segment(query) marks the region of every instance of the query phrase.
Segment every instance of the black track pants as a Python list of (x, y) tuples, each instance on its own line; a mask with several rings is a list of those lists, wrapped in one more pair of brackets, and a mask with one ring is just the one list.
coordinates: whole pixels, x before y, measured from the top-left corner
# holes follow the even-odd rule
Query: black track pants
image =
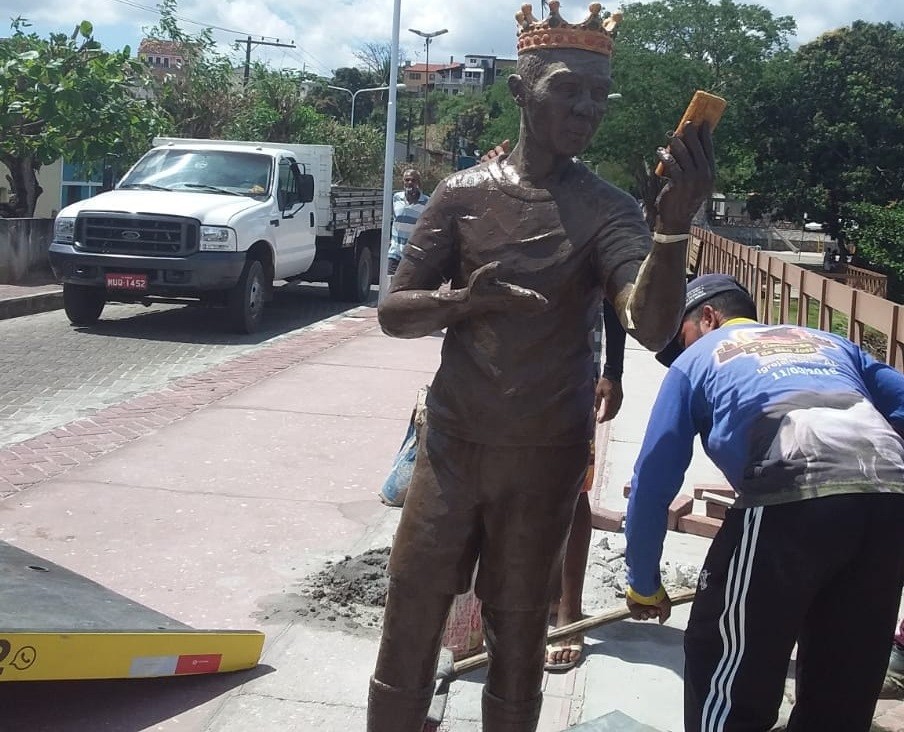
[(787, 732), (867, 732), (886, 669), (904, 578), (904, 495), (859, 494), (827, 497), (774, 506), (731, 510), (712, 544), (703, 568), (685, 638), (685, 732), (767, 732), (776, 721), (793, 647), (798, 642), (796, 704)]

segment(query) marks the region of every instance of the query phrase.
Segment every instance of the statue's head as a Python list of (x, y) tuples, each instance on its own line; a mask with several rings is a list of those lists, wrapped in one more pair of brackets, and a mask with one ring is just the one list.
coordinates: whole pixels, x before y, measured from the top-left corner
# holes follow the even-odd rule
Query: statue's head
[(522, 133), (557, 154), (572, 156), (580, 154), (589, 145), (606, 109), (610, 83), (610, 59), (615, 28), (622, 15), (602, 15), (600, 3), (590, 4), (590, 15), (580, 24), (569, 24), (560, 17), (558, 0), (549, 0), (549, 16), (541, 22), (533, 17), (531, 5), (525, 4), (516, 16), (518, 24), (518, 62), (515, 74), (509, 77), (509, 88), (522, 113)]

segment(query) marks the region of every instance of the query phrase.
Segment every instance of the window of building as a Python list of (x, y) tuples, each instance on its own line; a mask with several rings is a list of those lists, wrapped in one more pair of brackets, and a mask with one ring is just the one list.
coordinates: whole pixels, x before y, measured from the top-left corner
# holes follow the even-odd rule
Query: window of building
[(408, 78), (412, 80), (420, 80), (421, 78), (421, 73), (417, 72), (409, 72), (408, 74)]
[(101, 192), (102, 184), (101, 165), (91, 166), (91, 170), (86, 169), (85, 166), (80, 166), (64, 161), (62, 173), (61, 194), (62, 205), (66, 206), (96, 195)]
[(168, 57), (164, 57), (163, 60), (163, 64), (164, 68), (169, 68), (169, 59)]

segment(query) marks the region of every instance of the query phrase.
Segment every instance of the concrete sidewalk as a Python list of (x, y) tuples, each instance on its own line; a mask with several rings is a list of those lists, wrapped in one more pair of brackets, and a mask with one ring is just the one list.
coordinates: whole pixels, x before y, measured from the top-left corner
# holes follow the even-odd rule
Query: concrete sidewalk
[[(439, 361), (440, 337), (396, 341), (381, 334), (370, 306), (316, 324), (207, 371), (172, 382), (166, 389), (116, 406), (0, 452), (0, 539), (60, 564), (195, 628), (259, 629), (268, 635), (260, 668), (248, 673), (117, 682), (0, 684), (0, 729), (58, 732), (169, 730), (192, 732), (363, 731), (367, 683), (377, 651), (377, 632), (308, 621), (295, 607), (300, 585), (328, 562), (389, 545), (400, 511), (382, 506), (376, 495), (405, 431), (417, 390), (430, 380)], [(541, 732), (555, 732), (618, 710), (661, 732), (681, 730), (682, 631), (688, 612), (678, 608), (667, 626), (624, 622), (588, 634), (585, 660), (575, 671), (547, 677)], [(598, 504), (619, 510), (656, 388), (664, 372), (648, 352), (630, 344), (626, 357), (625, 404), (602, 447), (594, 498)], [(482, 671), (454, 683), (443, 729), (459, 732), (478, 731)], [(665, 547), (669, 566), (701, 563), (709, 541), (685, 534), (670, 534)], [(723, 480), (706, 458), (696, 455), (685, 487)], [(605, 539), (616, 554), (624, 537), (595, 531), (594, 544)], [(587, 613), (603, 607), (588, 583)]]

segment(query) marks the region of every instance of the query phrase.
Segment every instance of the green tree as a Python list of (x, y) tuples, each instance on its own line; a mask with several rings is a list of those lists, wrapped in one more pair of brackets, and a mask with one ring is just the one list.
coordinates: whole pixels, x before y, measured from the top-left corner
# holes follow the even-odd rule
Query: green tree
[(512, 97), (508, 87), (508, 73), (504, 73), (497, 76), (496, 81), (484, 92), (484, 99), (488, 112), (488, 118), (483, 134), (478, 141), (478, 147), (483, 153), (491, 149), (504, 140), (509, 139), (513, 145), (519, 137), (520, 115), (520, 109)]
[[(391, 62), (391, 42), (366, 42), (353, 52), (365, 70), (371, 73), (374, 79), (378, 80), (378, 85), (389, 85)], [(399, 67), (408, 66), (408, 57), (402, 49), (399, 58)]]
[(320, 129), (321, 139), (316, 141), (322, 144), (328, 144), (334, 146), (334, 171), (333, 175), (335, 183), (350, 186), (359, 186), (382, 187), (385, 144), (385, 133), (368, 125), (351, 127), (328, 119)]
[(244, 101), (227, 132), (229, 138), (270, 142), (313, 143), (322, 138), (321, 129), (327, 119), (303, 100), (300, 93), (301, 73), (294, 70), (274, 70), (263, 64), (255, 63), (251, 70), (249, 83), (244, 92)]
[(398, 95), (397, 126), (397, 133), (406, 143), (406, 160), (413, 155), (412, 148), (422, 137), (423, 127), (422, 119), (423, 107), (423, 97), (415, 94), (407, 93)]
[(792, 56), (777, 59), (750, 97), (749, 137), (757, 170), (749, 185), (757, 194), (751, 203), (754, 211), (775, 211), (787, 218), (801, 222), (805, 217), (825, 223), (827, 231), (835, 236), (842, 232), (846, 204), (863, 201), (881, 206), (901, 198), (904, 187), (904, 26), (859, 22), (826, 34), (799, 49)]
[(161, 15), (158, 25), (148, 31), (148, 38), (173, 43), (180, 51), (184, 60), (182, 68), (169, 72), (156, 82), (155, 89), (157, 102), (167, 114), (171, 122), (167, 133), (182, 137), (222, 139), (242, 109), (245, 99), (241, 91), (241, 81), (229, 57), (219, 52), (209, 28), (195, 35), (182, 31), (175, 16), (177, 8), (177, 0), (162, 0), (159, 6)]
[(442, 131), (442, 143), (445, 150), (453, 153), (453, 157), (462, 151), (470, 156), (483, 135), (489, 118), (489, 109), (482, 96), (462, 95), (446, 95), (436, 91), (431, 97), (434, 108), (435, 122)]
[[(383, 85), (378, 77), (369, 71), (353, 67), (341, 67), (335, 70), (332, 78), (310, 92), (307, 102), (319, 112), (345, 124), (350, 120), (352, 93), (360, 89)], [(359, 94), (355, 102), (355, 122), (364, 121), (374, 109), (374, 97), (380, 93)], [(348, 92), (328, 88), (333, 86), (348, 90)]]
[(651, 172), (656, 147), (668, 144), (665, 135), (677, 122), (695, 90), (699, 88), (728, 98), (729, 106), (716, 134), (720, 181), (729, 190), (749, 172), (748, 146), (744, 137), (747, 90), (760, 78), (767, 60), (788, 50), (788, 39), (796, 27), (792, 17), (775, 17), (763, 7), (724, 0), (712, 4), (706, 0), (658, 0), (647, 3), (633, 3), (625, 6), (623, 23), (619, 26), (612, 63), (613, 91), (623, 96), (611, 102), (609, 113), (587, 155), (591, 160), (623, 166), (635, 192), (650, 204), (662, 184)]
[(94, 38), (91, 22), (82, 21), (71, 35), (53, 34), (45, 39), (26, 31), (28, 23), (20, 18), (12, 23), (12, 36), (0, 41), (0, 159), (9, 171), (8, 179), (12, 196), (3, 214), (13, 217), (31, 217), (42, 190), (37, 181), (37, 173), (41, 167), (62, 157), (71, 162), (89, 167), (99, 165), (107, 155), (128, 159), (146, 148), (159, 123), (159, 116), (153, 102), (138, 97), (148, 80), (145, 65), (132, 58), (128, 47), (116, 52), (105, 52)]
[(865, 260), (873, 267), (889, 276), (889, 297), (900, 302), (904, 293), (904, 202), (896, 202), (883, 206), (866, 203), (856, 203), (846, 206), (844, 210), (845, 224), (843, 232), (848, 243), (856, 252), (856, 256)]

